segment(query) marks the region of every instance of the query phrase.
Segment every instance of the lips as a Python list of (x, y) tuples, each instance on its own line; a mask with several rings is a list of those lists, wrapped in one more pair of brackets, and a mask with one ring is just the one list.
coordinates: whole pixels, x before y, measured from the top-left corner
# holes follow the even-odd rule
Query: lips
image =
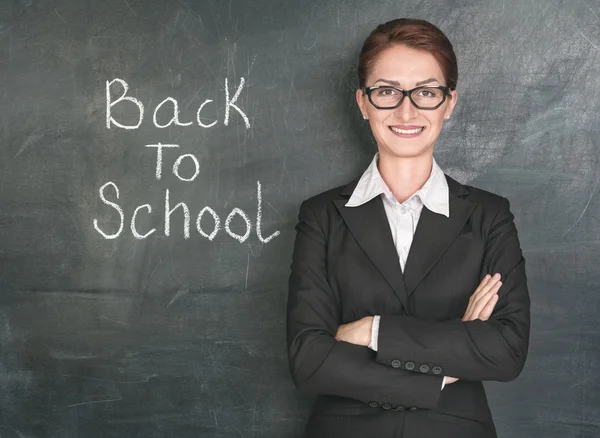
[(404, 135), (416, 135), (422, 132), (425, 128), (426, 127), (414, 125), (395, 125), (393, 126), (389, 126), (390, 130), (397, 134)]

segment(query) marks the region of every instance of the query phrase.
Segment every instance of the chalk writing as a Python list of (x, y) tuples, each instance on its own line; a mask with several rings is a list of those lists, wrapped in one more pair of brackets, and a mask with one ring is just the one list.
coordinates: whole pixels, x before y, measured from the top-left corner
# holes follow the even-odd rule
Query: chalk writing
[[(119, 188), (115, 182), (109, 181), (102, 185), (98, 192), (101, 203), (109, 209), (102, 220), (93, 218), (93, 227), (104, 239), (116, 239), (122, 235), (128, 219), (132, 238), (143, 240), (156, 233), (156, 228), (140, 230), (137, 216), (153, 219), (153, 206), (147, 202), (134, 208), (130, 218), (126, 216), (127, 208), (121, 205)], [(128, 95), (129, 85), (124, 79), (116, 78), (106, 82), (106, 128), (116, 127), (127, 130), (136, 130), (142, 125), (144, 118), (144, 105), (141, 99)], [(264, 238), (262, 230), (262, 185), (257, 180), (257, 204), (254, 228), (250, 217), (242, 208), (235, 207), (227, 214), (224, 224), (225, 233), (240, 243), (244, 243), (250, 237), (253, 228), (257, 237), (262, 243), (267, 243), (280, 234), (278, 230)], [(184, 202), (176, 202), (170, 189), (165, 189), (162, 218), (164, 221), (163, 236), (170, 237), (172, 229), (172, 217), (183, 215), (182, 225), (173, 225), (173, 228), (180, 228), (185, 239), (191, 239), (191, 215), (189, 206)], [(152, 120), (154, 126), (160, 130), (173, 125), (184, 128), (193, 125), (193, 121), (181, 121), (179, 103), (175, 98), (167, 96), (154, 108)], [(196, 216), (195, 226), (199, 236), (213, 241), (221, 230), (221, 218), (215, 209), (205, 205)], [(185, 183), (194, 182), (200, 173), (200, 160), (192, 153), (186, 153), (177, 156), (173, 162), (171, 171), (178, 180)], [(223, 125), (228, 127), (232, 110), (236, 111), (241, 117), (247, 130), (251, 127), (250, 121), (242, 109), (236, 104), (245, 84), (245, 79), (242, 77), (235, 93), (230, 95), (228, 79), (225, 77), (225, 113)], [(167, 149), (177, 149), (181, 146), (177, 144), (165, 144), (158, 142), (143, 147), (156, 149), (156, 164), (154, 168), (154, 178), (161, 181), (163, 174), (163, 160)], [(127, 109), (135, 108), (137, 120), (135, 124), (116, 120), (112, 110), (117, 105), (128, 105)], [(205, 124), (201, 119), (201, 114), (205, 106), (214, 101), (207, 98), (196, 111), (196, 124), (203, 128), (210, 128), (218, 124), (217, 120)], [(238, 216), (244, 223), (243, 235), (232, 230), (231, 224)], [(189, 174), (181, 175), (180, 166), (184, 161), (191, 162), (194, 170)], [(213, 223), (212, 228), (202, 220), (207, 215), (212, 216)], [(120, 107), (121, 114), (125, 111)]]
[[(110, 81), (106, 81), (106, 128), (110, 130), (113, 125), (119, 128), (130, 130), (138, 129), (142, 124), (144, 117), (144, 104), (138, 99), (128, 95), (129, 85), (124, 79), (116, 78)], [(184, 127), (193, 125), (193, 122), (184, 122), (180, 121), (180, 113), (178, 101), (175, 98), (168, 96), (155, 107), (152, 118), (154, 126), (160, 129), (166, 128), (174, 124), (178, 126)], [(241, 93), (246, 80), (242, 77), (236, 91), (231, 98), (227, 78), (225, 78), (225, 110), (224, 125), (228, 127), (230, 117), (231, 109), (234, 109), (243, 119), (246, 129), (250, 129), (251, 125), (248, 117), (242, 109), (236, 103)], [(130, 125), (117, 121), (112, 114), (112, 110), (115, 105), (124, 103), (125, 102), (130, 102), (136, 105), (138, 116), (138, 122), (134, 125)], [(216, 120), (209, 124), (206, 124), (201, 121), (201, 112), (207, 104), (214, 101), (210, 99), (206, 99), (199, 107), (196, 113), (196, 119), (197, 125), (203, 128), (211, 128), (217, 124)], [(113, 88), (117, 88), (116, 84), (120, 85), (122, 89), (121, 95), (115, 100), (113, 100)], [(159, 113), (169, 112), (170, 117), (166, 123), (159, 122)]]
[[(110, 226), (101, 227), (97, 218), (93, 220), (94, 228), (106, 239), (115, 239), (123, 233), (126, 216), (123, 209), (119, 203), (119, 188), (114, 182), (108, 182), (99, 189), (99, 196), (102, 203), (114, 210), (118, 216), (118, 226), (116, 230), (107, 230)], [(242, 243), (248, 239), (252, 230), (252, 222), (248, 214), (243, 210), (236, 207), (228, 214), (225, 223), (225, 230), (228, 235)], [(164, 236), (171, 236), (171, 216), (179, 209), (183, 214), (183, 221), (182, 230), (185, 239), (189, 239), (191, 235), (190, 230), (190, 209), (186, 203), (180, 202), (172, 207), (171, 191), (166, 188), (164, 200)], [(215, 238), (220, 230), (221, 219), (215, 210), (208, 206), (204, 206), (199, 212), (196, 219), (196, 228), (199, 234), (211, 241)], [(262, 208), (262, 188), (259, 180), (257, 182), (257, 201), (256, 220), (254, 229), (257, 237), (261, 242), (266, 243), (279, 235), (281, 231), (276, 231), (267, 237), (263, 237), (261, 216)], [(143, 234), (138, 231), (137, 222), (138, 213), (144, 208), (150, 216), (152, 212), (152, 207), (149, 203), (137, 206), (134, 210), (130, 220), (130, 227), (133, 237), (141, 240), (147, 238), (155, 232), (154, 228)], [(245, 222), (245, 232), (241, 236), (230, 229), (231, 222), (237, 215)], [(203, 230), (201, 224), (204, 213), (208, 213), (213, 217), (214, 225), (210, 234)], [(107, 198), (110, 193), (109, 188), (114, 189), (116, 201), (112, 201)]]

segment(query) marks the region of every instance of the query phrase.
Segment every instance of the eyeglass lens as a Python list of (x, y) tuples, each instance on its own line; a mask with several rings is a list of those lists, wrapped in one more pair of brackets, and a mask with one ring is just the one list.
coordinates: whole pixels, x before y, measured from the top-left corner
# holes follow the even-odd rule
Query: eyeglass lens
[[(410, 95), (415, 104), (423, 108), (433, 108), (439, 105), (443, 100), (445, 96), (443, 90), (430, 87), (421, 87), (413, 89)], [(370, 96), (373, 103), (378, 106), (383, 108), (396, 106), (403, 96), (404, 95), (393, 87), (380, 87), (372, 91)]]

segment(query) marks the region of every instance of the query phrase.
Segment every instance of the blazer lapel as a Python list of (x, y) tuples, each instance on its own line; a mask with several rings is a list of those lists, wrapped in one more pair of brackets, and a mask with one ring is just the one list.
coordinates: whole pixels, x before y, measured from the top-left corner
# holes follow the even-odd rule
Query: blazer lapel
[[(347, 199), (334, 200), (334, 203), (354, 238), (390, 285), (405, 309), (408, 309), (408, 298), (433, 267), (464, 226), (477, 204), (465, 196), (470, 193), (467, 188), (445, 174), (449, 189), (449, 217), (434, 213), (424, 206), (413, 238), (403, 275), (381, 196), (377, 197), (358, 207), (345, 207)], [(358, 182), (357, 178), (343, 188), (341, 194), (347, 198), (351, 195)]]
[[(345, 207), (347, 199), (333, 201), (354, 238), (389, 284), (405, 308), (408, 308), (408, 298), (398, 257), (381, 197), (377, 196), (368, 202), (358, 207)], [(346, 186), (340, 194), (350, 196), (359, 180), (355, 180)]]
[(465, 197), (469, 192), (463, 185), (446, 175), (449, 188), (449, 217), (431, 212), (424, 206), (420, 217), (417, 226), (409, 252), (404, 272), (404, 278), (407, 295), (411, 295), (418, 285), (430, 271), (461, 230), (473, 211), (477, 203)]

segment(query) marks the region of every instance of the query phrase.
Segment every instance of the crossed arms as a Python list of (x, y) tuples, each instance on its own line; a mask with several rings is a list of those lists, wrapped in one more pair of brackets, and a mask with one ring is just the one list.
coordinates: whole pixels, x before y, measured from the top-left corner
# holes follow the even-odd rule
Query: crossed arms
[[(290, 275), (287, 320), (287, 333), (289, 364), (293, 380), (298, 388), (313, 393), (336, 395), (366, 402), (373, 401), (432, 409), (437, 405), (444, 375), (466, 380), (486, 380), (509, 381), (516, 378), (523, 367), (527, 353), (529, 337), (529, 297), (525, 272), (525, 265), (508, 200), (502, 198), (486, 239), (481, 275), (498, 272), (503, 279), (494, 310), (487, 321), (473, 320), (424, 321), (408, 315), (382, 315), (379, 328), (378, 349), (376, 354), (364, 346), (336, 340), (341, 308), (338, 297), (327, 282), (326, 267), (326, 234), (320, 226), (315, 213), (306, 201), (301, 205)], [(436, 363), (443, 369), (443, 375), (417, 369), (409, 370), (397, 365), (407, 363)]]

